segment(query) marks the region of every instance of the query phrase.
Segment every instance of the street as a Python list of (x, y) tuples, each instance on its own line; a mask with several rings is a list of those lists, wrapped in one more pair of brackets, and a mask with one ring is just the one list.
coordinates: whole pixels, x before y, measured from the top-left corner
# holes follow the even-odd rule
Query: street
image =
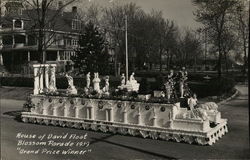
[[(2, 99), (0, 100), (1, 112), (1, 160), (44, 160), (48, 159), (55, 160), (61, 160), (72, 159), (76, 160), (81, 159), (102, 159), (100, 160), (109, 159), (118, 159), (122, 160), (131, 159), (230, 159), (250, 159), (249, 148), (249, 117), (248, 106), (249, 102), (248, 97), (248, 86), (244, 85), (238, 85), (237, 88), (240, 92), (240, 95), (227, 102), (226, 102), (219, 106), (219, 110), (222, 114), (222, 118), (228, 118), (228, 126), (229, 132), (213, 145), (211, 146), (203, 146), (157, 140), (147, 139), (136, 137), (117, 135), (106, 133), (88, 131), (68, 128), (40, 125), (27, 123), (23, 123), (15, 119), (16, 112), (21, 110), (24, 100)], [(16, 135), (21, 132), (27, 134), (52, 134), (59, 135), (64, 133), (73, 134), (80, 136), (87, 133), (87, 139), (90, 143), (91, 152), (81, 155), (69, 155), (71, 156), (52, 154), (19, 154), (17, 150), (17, 140)], [(32, 149), (32, 146), (24, 146), (28, 149)], [(47, 149), (56, 149), (56, 147), (47, 147)]]

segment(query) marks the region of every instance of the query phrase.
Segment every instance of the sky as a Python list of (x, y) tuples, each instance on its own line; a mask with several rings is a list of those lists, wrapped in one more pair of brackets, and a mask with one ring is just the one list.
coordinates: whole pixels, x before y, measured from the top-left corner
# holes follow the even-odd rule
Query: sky
[(111, 4), (112, 3), (120, 3), (133, 2), (140, 6), (144, 11), (149, 13), (152, 9), (157, 10), (161, 10), (163, 13), (164, 18), (168, 19), (173, 20), (181, 27), (187, 27), (193, 29), (194, 29), (198, 28), (200, 24), (195, 21), (194, 18), (193, 11), (195, 11), (195, 7), (192, 4), (191, 0), (80, 0), (84, 3), (96, 3), (103, 6), (107, 6)]
[(78, 0), (81, 5), (76, 5), (80, 8), (82, 7), (91, 5), (93, 3), (97, 4), (101, 6), (111, 6), (112, 3), (124, 3), (133, 2), (135, 3), (142, 8), (145, 12), (149, 13), (152, 9), (157, 10), (161, 10), (165, 19), (169, 19), (175, 21), (179, 27), (183, 28), (187, 27), (188, 28), (195, 29), (197, 28), (201, 25), (195, 21), (194, 18), (193, 11), (195, 11), (195, 7), (192, 5), (191, 0)]

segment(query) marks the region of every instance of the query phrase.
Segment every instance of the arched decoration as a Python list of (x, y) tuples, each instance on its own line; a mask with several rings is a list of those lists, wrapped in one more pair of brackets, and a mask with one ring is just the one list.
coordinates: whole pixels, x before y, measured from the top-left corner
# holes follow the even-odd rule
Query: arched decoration
[(103, 109), (104, 105), (103, 101), (99, 101), (98, 103), (98, 107), (99, 109)]
[(161, 112), (165, 112), (166, 108), (164, 107), (162, 107), (160, 108)]
[(63, 101), (63, 99), (61, 97), (59, 100), (59, 103), (62, 103)]
[(131, 109), (135, 109), (135, 105), (133, 103), (131, 106)]
[(50, 97), (48, 101), (51, 103), (52, 101), (52, 97), (51, 99)]
[(83, 99), (81, 99), (81, 104), (84, 105), (86, 104), (86, 101)]
[(117, 108), (121, 108), (122, 106), (122, 102), (118, 102), (117, 104)]
[(70, 101), (70, 104), (74, 104), (74, 100), (72, 98)]

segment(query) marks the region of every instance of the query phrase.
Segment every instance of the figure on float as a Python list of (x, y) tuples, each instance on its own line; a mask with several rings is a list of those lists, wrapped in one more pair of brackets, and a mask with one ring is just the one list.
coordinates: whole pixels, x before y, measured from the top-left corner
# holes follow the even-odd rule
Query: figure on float
[(72, 76), (71, 76), (66, 73), (65, 76), (66, 77), (68, 81), (68, 85), (67, 92), (69, 94), (77, 94), (77, 89), (75, 88)]

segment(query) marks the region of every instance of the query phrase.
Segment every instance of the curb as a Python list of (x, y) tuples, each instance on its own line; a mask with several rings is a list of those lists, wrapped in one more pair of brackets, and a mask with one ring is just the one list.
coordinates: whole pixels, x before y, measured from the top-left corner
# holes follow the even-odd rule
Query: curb
[(32, 87), (23, 87), (9, 86), (0, 86), (0, 88), (4, 88), (9, 89), (18, 88), (22, 89), (22, 88), (34, 90), (33, 89)]
[(226, 99), (219, 102), (216, 104), (221, 105), (223, 103), (224, 103), (232, 99), (238, 95), (239, 95), (239, 91), (235, 88), (234, 89), (236, 90), (234, 94)]

